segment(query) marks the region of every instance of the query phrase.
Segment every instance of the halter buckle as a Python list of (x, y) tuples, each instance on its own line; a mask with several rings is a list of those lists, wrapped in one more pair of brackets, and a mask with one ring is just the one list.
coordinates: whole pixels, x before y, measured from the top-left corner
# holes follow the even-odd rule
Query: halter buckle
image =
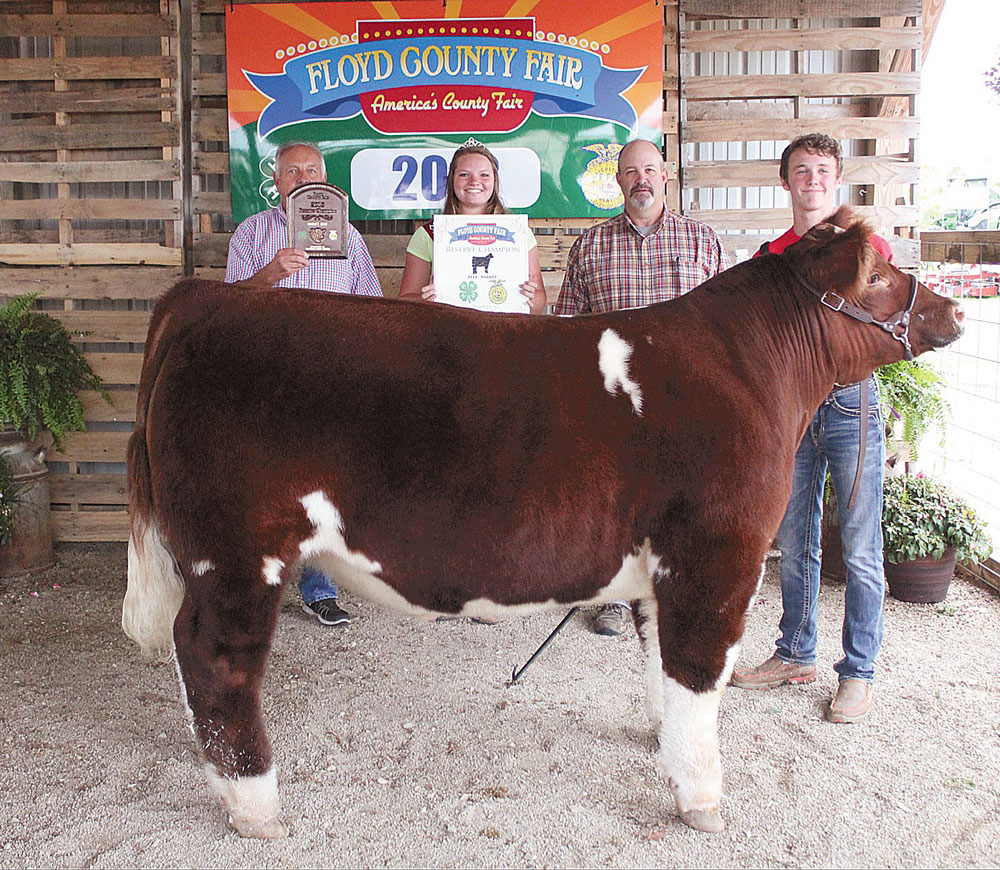
[[(838, 312), (842, 309), (845, 303), (845, 299), (832, 291), (829, 290), (824, 292), (820, 298), (821, 303), (832, 310)], [(828, 296), (839, 301), (835, 303), (828, 301)]]

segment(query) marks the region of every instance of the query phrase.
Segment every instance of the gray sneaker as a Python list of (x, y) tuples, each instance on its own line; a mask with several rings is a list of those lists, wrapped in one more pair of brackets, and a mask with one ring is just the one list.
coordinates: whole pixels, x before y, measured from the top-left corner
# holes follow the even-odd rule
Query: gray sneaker
[(310, 604), (302, 602), (302, 611), (317, 618), (320, 623), (331, 626), (345, 624), (353, 618), (351, 614), (339, 606), (337, 598), (329, 598), (319, 600)]
[(734, 671), (730, 683), (742, 689), (764, 690), (786, 684), (804, 684), (814, 682), (819, 674), (815, 663), (807, 664), (787, 663), (772, 655), (768, 660), (756, 667)]
[(605, 636), (616, 636), (621, 634), (626, 626), (626, 614), (627, 608), (620, 604), (614, 603), (601, 606), (593, 621), (593, 629), (595, 633)]

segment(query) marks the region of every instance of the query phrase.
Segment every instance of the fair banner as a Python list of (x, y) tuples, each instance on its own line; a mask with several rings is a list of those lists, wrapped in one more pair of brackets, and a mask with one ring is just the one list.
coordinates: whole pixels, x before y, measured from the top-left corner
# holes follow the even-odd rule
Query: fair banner
[(427, 218), (443, 205), (448, 164), (454, 149), (471, 135), (485, 143), (499, 157), (501, 192), (508, 207), (538, 217), (610, 216), (621, 208), (621, 193), (613, 179), (618, 153), (625, 142), (638, 136), (662, 144), (662, 6), (653, 0), (623, 0), (611, 9), (596, 0), (579, 0), (568, 15), (565, 0), (536, 0), (523, 15), (521, 2), (402, 0), (394, 3), (342, 2), (231, 4), (226, 6), (228, 105), (233, 215), (238, 221), (279, 201), (271, 179), (274, 153), (281, 142), (303, 140), (315, 143), (325, 155), (329, 181), (349, 191), (351, 219)]
[(529, 278), (528, 253), (530, 241), (528, 222), (526, 215), (448, 215), (433, 216), (433, 277), (437, 301), (484, 311), (528, 313), (529, 305), (519, 286)]

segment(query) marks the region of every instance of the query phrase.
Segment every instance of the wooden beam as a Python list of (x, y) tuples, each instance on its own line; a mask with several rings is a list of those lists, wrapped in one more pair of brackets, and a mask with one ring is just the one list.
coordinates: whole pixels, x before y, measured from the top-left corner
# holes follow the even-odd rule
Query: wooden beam
[(826, 0), (681, 0), (681, 12), (690, 18), (772, 18), (825, 19), (833, 16), (839, 18), (865, 18), (901, 15), (919, 15), (921, 10), (921, 0), (841, 0), (834, 7)]
[(30, 14), (0, 14), (0, 33), (39, 37), (60, 36), (64, 37), (85, 36), (120, 37), (155, 36), (170, 36), (175, 33), (176, 20), (172, 15), (140, 14), (70, 14), (60, 15)]
[[(684, 143), (772, 140), (778, 134), (785, 140), (814, 131), (816, 124), (815, 119), (784, 121), (779, 127), (765, 121), (699, 121), (689, 122), (681, 129)], [(911, 118), (839, 118), (830, 120), (824, 124), (824, 132), (838, 139), (910, 138), (919, 135), (919, 121)]]
[(933, 39), (941, 15), (945, 6), (946, 0), (922, 0), (922, 48), (921, 57), (925, 60)]
[[(703, 221), (718, 231), (766, 229), (791, 226), (792, 220), (792, 209), (788, 208), (756, 209), (699, 209), (686, 212), (687, 216)], [(871, 206), (856, 206), (853, 210), (873, 224), (884, 227), (918, 226), (920, 217), (919, 208), (914, 206), (877, 207)]]
[[(688, 164), (684, 170), (685, 188), (779, 186), (779, 160), (752, 161), (733, 161), (699, 162)], [(918, 183), (921, 168), (912, 161), (885, 156), (881, 157), (854, 157), (845, 159), (843, 181), (847, 184)]]
[(54, 541), (98, 542), (127, 541), (129, 537), (130, 527), (129, 515), (125, 509), (110, 511), (54, 511), (50, 513)]
[[(175, 181), (180, 179), (180, 162), (176, 160), (123, 160), (119, 161), (78, 161), (66, 163), (48, 162), (0, 162), (0, 181), (13, 181), (42, 184), (61, 182), (77, 183), (90, 182), (119, 182), (164, 180)], [(228, 166), (228, 153), (226, 158)]]
[(919, 32), (913, 28), (846, 27), (840, 28), (780, 29), (774, 28), (763, 30), (686, 30), (681, 35), (681, 51), (687, 53), (707, 52), (798, 51), (830, 51), (912, 49), (919, 47)]
[(802, 75), (717, 76), (695, 76), (686, 78), (682, 86), (682, 95), (689, 100), (746, 99), (841, 96), (914, 95), (920, 92), (920, 76), (916, 73), (895, 73), (861, 72), (853, 73)]
[(140, 243), (124, 244), (78, 244), (70, 245), (48, 244), (5, 244), (0, 244), (0, 265), (94, 265), (139, 264), (177, 266), (182, 265), (182, 251), (178, 248), (168, 248), (157, 245)]
[(177, 78), (178, 72), (177, 58), (158, 56), (127, 56), (123, 57), (12, 58), (0, 58), (0, 81), (104, 80)]
[(0, 220), (45, 220), (68, 219), (120, 220), (178, 220), (181, 213), (181, 203), (175, 200), (159, 199), (93, 199), (64, 199), (0, 200)]
[(2, 94), (4, 110), (11, 113), (32, 114), (59, 112), (74, 114), (89, 113), (140, 112), (172, 110), (176, 107), (176, 100), (170, 88), (132, 88), (96, 91), (89, 90), (41, 91), (23, 91)]
[[(0, 300), (34, 292), (42, 299), (77, 299), (84, 300), (107, 299), (154, 299), (183, 277), (179, 261), (170, 266), (112, 265), (99, 261), (94, 265), (35, 265), (31, 268), (0, 268)], [(33, 250), (38, 246), (27, 246)]]
[(178, 122), (124, 123), (120, 121), (115, 122), (54, 126), (31, 124), (20, 125), (7, 123), (0, 125), (0, 152), (32, 152), (63, 149), (72, 150), (91, 149), (150, 148), (175, 145), (179, 134)]

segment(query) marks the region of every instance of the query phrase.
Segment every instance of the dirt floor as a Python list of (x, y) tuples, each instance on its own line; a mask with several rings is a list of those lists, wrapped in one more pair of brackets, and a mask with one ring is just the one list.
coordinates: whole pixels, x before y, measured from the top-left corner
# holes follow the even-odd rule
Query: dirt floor
[[(295, 592), (287, 593), (265, 687), (265, 703), (290, 838), (276, 843), (240, 840), (209, 793), (190, 732), (182, 717), (174, 668), (147, 664), (119, 630), (120, 604), (125, 585), (125, 551), (122, 545), (62, 545), (55, 570), (0, 583), (0, 771), (0, 867), (312, 867), (316, 866), (549, 867), (1000, 867), (1000, 596), (958, 580), (941, 606), (886, 602), (886, 639), (879, 662), (877, 707), (860, 726), (833, 726), (822, 719), (834, 685), (844, 587), (823, 586), (820, 603), (821, 679), (812, 685), (756, 694), (727, 689), (720, 719), (727, 828), (721, 835), (696, 834), (679, 823), (667, 787), (657, 773), (655, 743), (642, 711), (641, 659), (633, 628), (615, 640), (594, 636), (580, 616), (571, 622), (513, 688), (506, 685), (513, 665), (523, 663), (563, 615), (557, 611), (490, 627), (461, 619), (428, 624), (347, 599), (360, 616), (347, 628), (324, 628), (301, 613)], [(741, 662), (756, 663), (770, 654), (781, 605), (773, 565), (749, 620)]]

